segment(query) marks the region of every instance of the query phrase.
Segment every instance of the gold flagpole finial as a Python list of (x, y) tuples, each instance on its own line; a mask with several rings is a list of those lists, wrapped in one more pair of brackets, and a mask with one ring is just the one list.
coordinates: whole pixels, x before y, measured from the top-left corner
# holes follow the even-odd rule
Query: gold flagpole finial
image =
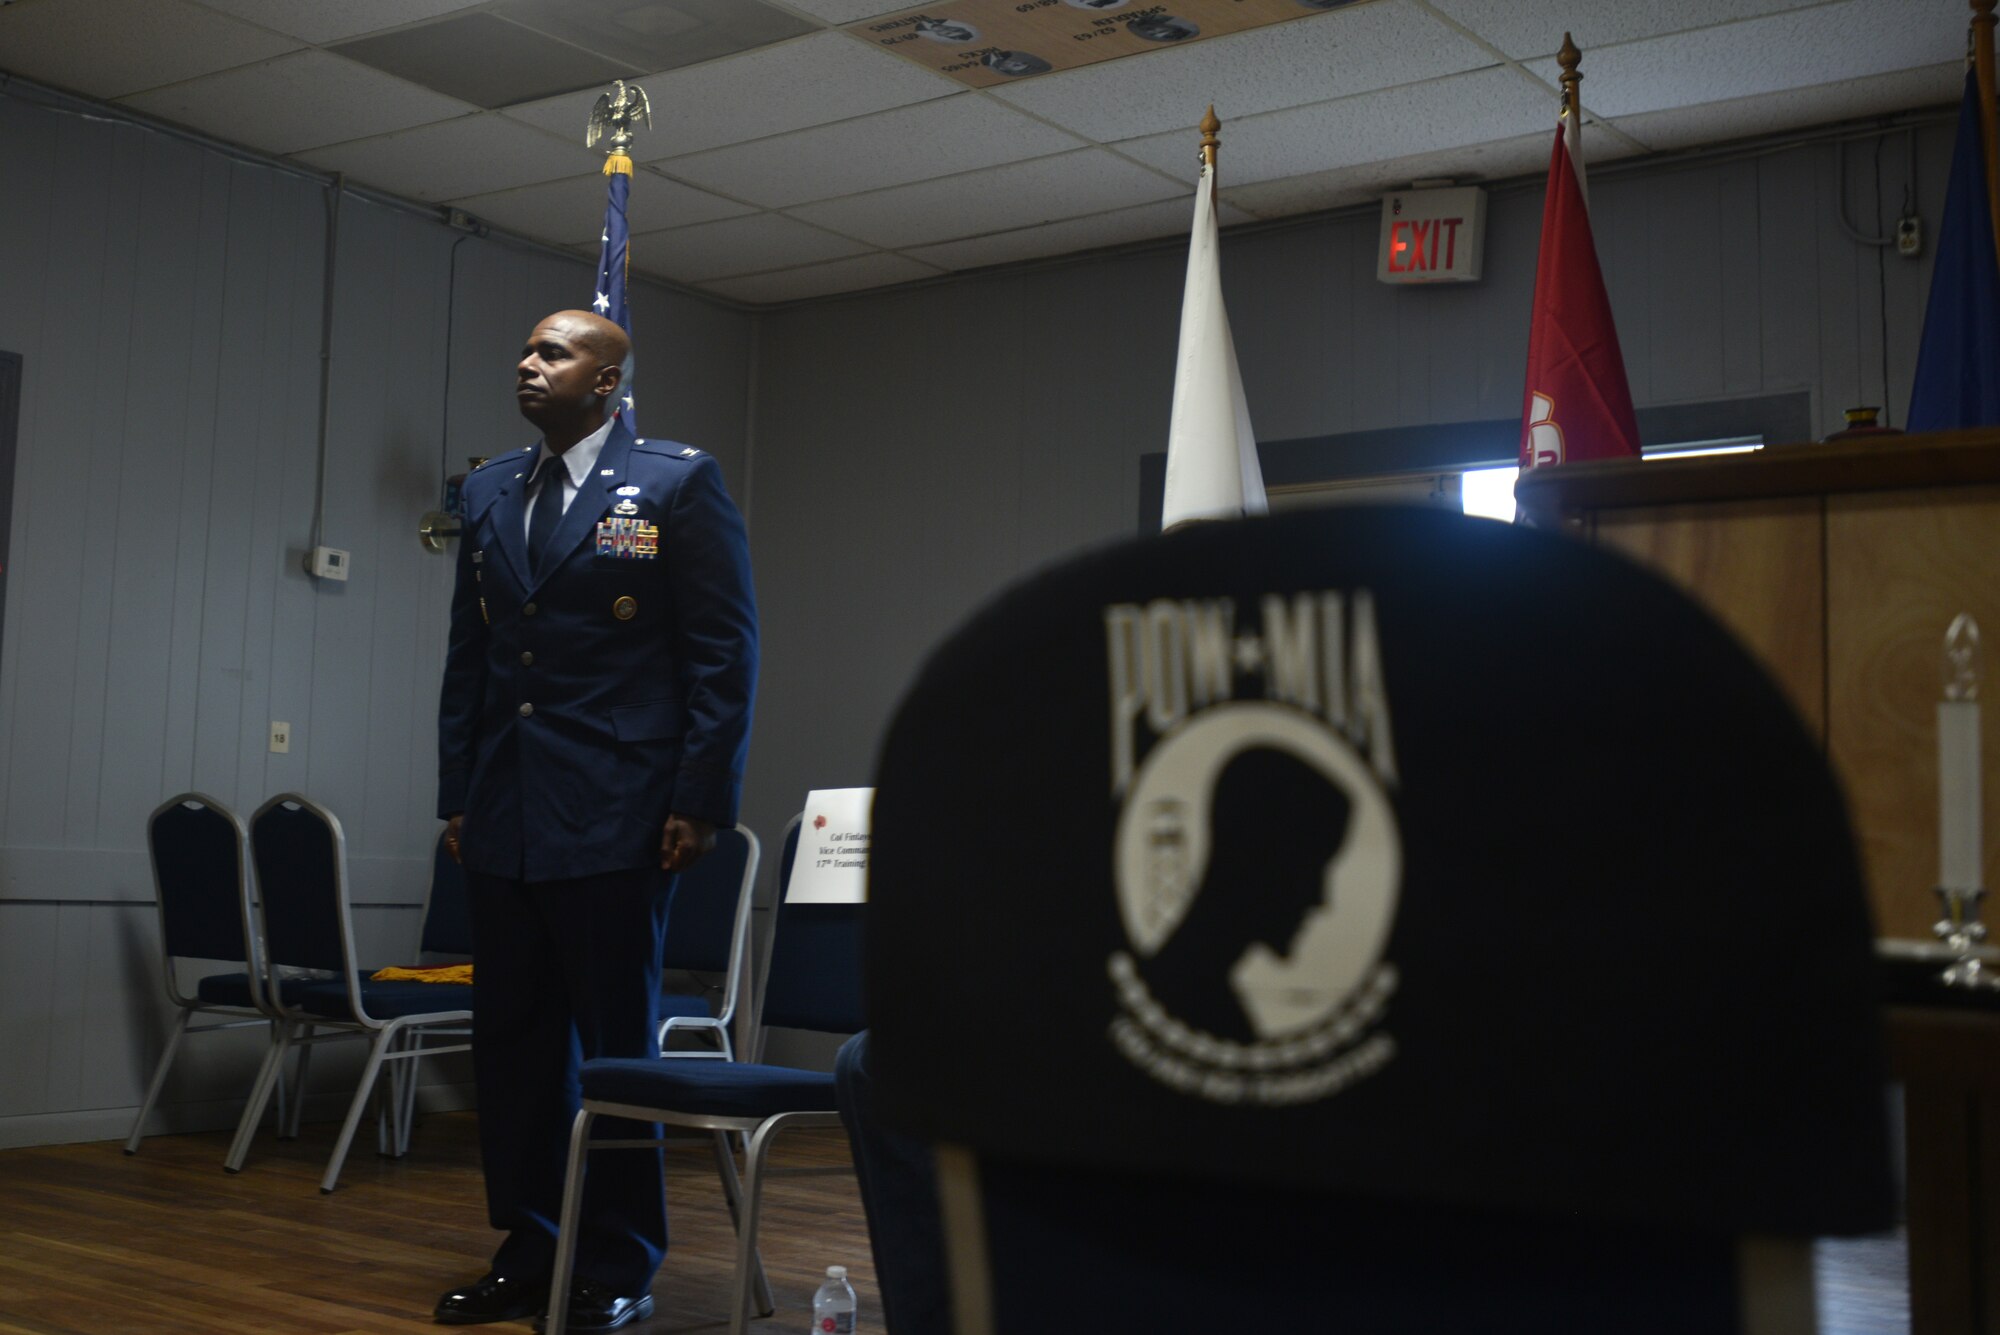
[(1564, 109), (1564, 113), (1572, 118), (1572, 124), (1580, 125), (1580, 101), (1579, 86), (1583, 76), (1578, 71), (1582, 52), (1574, 44), (1571, 34), (1566, 30), (1562, 46), (1557, 54), (1558, 62), (1563, 72), (1560, 77)]
[(1210, 104), (1199, 126), (1202, 133), (1200, 151), (1204, 165), (1213, 170), (1216, 165), (1219, 146), (1218, 134), (1221, 124), (1216, 115), (1214, 107)]

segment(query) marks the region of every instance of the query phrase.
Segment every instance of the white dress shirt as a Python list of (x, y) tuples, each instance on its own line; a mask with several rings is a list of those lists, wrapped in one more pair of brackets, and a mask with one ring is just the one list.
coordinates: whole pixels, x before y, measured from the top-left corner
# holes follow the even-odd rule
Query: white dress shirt
[[(545, 459), (555, 457), (560, 465), (555, 474), (561, 481), (561, 512), (565, 514), (585, 480), (591, 475), (602, 448), (614, 425), (614, 419), (608, 418), (602, 426), (558, 456), (552, 453), (544, 440), (538, 448), (528, 477), (533, 478)], [(531, 525), (534, 508), (547, 494), (546, 478), (540, 489), (524, 509), (524, 537)]]

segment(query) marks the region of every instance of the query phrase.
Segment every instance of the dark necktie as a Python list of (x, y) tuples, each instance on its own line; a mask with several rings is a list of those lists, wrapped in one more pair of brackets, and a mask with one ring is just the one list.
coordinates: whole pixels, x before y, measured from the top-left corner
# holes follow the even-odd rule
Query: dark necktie
[(562, 484), (558, 473), (561, 466), (557, 456), (546, 457), (529, 484), (529, 495), (532, 508), (527, 529), (527, 553), (531, 572), (539, 572), (545, 552), (562, 511)]

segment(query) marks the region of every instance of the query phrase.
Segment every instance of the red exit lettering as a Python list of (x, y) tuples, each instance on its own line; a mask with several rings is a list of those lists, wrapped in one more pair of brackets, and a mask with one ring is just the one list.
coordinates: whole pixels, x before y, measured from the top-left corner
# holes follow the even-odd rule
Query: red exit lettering
[[(1387, 270), (1392, 273), (1408, 273), (1421, 271), (1450, 270), (1455, 264), (1456, 232), (1465, 219), (1455, 217), (1431, 220), (1401, 221), (1391, 224)], [(1440, 247), (1444, 251), (1440, 264)]]

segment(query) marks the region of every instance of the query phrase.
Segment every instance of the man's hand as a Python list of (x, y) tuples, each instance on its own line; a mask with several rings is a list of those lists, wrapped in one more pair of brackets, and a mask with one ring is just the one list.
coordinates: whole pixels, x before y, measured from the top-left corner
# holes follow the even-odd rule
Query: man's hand
[(664, 824), (661, 846), (661, 869), (671, 873), (678, 873), (686, 870), (715, 846), (715, 826), (711, 821), (671, 813)]
[(454, 861), (462, 863), (461, 848), (461, 829), (463, 821), (463, 813), (449, 816), (444, 837), (447, 851)]

